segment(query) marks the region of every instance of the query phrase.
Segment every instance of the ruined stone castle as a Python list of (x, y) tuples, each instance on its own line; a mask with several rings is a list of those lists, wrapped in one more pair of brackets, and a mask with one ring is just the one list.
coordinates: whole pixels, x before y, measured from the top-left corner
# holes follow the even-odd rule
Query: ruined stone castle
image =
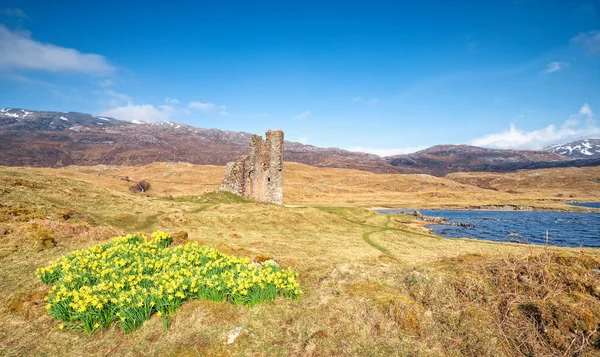
[(280, 130), (268, 130), (264, 142), (260, 135), (252, 135), (250, 142), (250, 149), (249, 154), (244, 156), (237, 161), (228, 163), (226, 167), (225, 177), (220, 188), (220, 190), (229, 192), (240, 195), (246, 199), (267, 203), (283, 204), (283, 151), (284, 133)]

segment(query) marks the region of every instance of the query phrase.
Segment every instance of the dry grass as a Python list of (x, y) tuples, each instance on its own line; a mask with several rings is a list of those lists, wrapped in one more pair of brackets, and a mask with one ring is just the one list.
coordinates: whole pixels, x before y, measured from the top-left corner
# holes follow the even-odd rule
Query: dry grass
[(444, 177), (462, 183), (500, 191), (510, 193), (530, 199), (542, 198), (548, 200), (570, 200), (597, 201), (600, 190), (600, 167), (596, 167), (568, 168), (529, 170), (524, 170), (513, 173), (503, 173), (505, 174), (480, 172), (474, 173), (452, 173)]
[[(284, 178), (285, 203), (289, 205), (336, 205), (370, 207), (376, 206), (406, 208), (463, 208), (490, 205), (517, 205), (566, 210), (584, 210), (563, 204), (567, 200), (600, 201), (600, 168), (566, 168), (524, 171), (512, 174), (478, 173), (451, 174), (443, 178), (419, 174), (376, 174), (364, 171), (348, 169), (318, 168), (288, 161), (285, 165)], [(153, 196), (177, 196), (203, 193), (218, 189), (224, 175), (224, 167), (181, 163), (155, 163), (145, 166), (128, 167), (103, 165), (87, 167), (75, 166), (59, 169), (21, 168), (26, 170), (82, 180), (112, 190), (127, 192), (133, 181), (148, 180), (153, 186), (148, 193)]]
[[(318, 204), (287, 207), (249, 203), (227, 194), (208, 194), (198, 198), (203, 182), (173, 173), (167, 181), (157, 180), (163, 173), (180, 170), (203, 172), (204, 168), (178, 164), (173, 169), (155, 163), (153, 168), (129, 168), (142, 173), (134, 179), (147, 179), (153, 184), (153, 198), (127, 192), (128, 182), (119, 179), (123, 172), (111, 169), (100, 175), (66, 169), (57, 170), (0, 168), (0, 200), (7, 211), (20, 213), (0, 215), (0, 249), (8, 253), (0, 256), (0, 317), (0, 355), (12, 356), (33, 355), (80, 356), (83, 350), (88, 355), (156, 356), (233, 355), (281, 356), (294, 355), (321, 356), (339, 355), (404, 356), (536, 356), (553, 355), (581, 356), (598, 354), (592, 326), (600, 324), (600, 298), (598, 294), (600, 283), (600, 250), (539, 247), (461, 239), (443, 239), (410, 227), (405, 216), (379, 215), (362, 208), (339, 206), (344, 195), (368, 198), (367, 173), (334, 170), (287, 165), (286, 183), (292, 202), (299, 202), (302, 192), (296, 182), (305, 182), (309, 193), (316, 187), (338, 187), (347, 177), (361, 184), (347, 186), (347, 193), (330, 192), (313, 198)], [(298, 272), (304, 295), (297, 301), (281, 299), (251, 308), (197, 301), (187, 303), (176, 313), (169, 332), (164, 332), (160, 320), (154, 317), (129, 336), (114, 327), (90, 336), (80, 331), (62, 331), (43, 309), (46, 289), (34, 276), (35, 269), (71, 251), (95, 244), (121, 233), (139, 231), (147, 233), (158, 228), (172, 233), (185, 231), (181, 238), (206, 244), (231, 254), (262, 260), (272, 258)], [(441, 183), (454, 187), (462, 185), (446, 179), (423, 177), (382, 177), (375, 185), (417, 185), (443, 191)], [(32, 223), (50, 230), (57, 246), (37, 252), (28, 234)], [(226, 333), (236, 326), (247, 327), (252, 334), (226, 346), (221, 342)], [(391, 188), (382, 186), (372, 193), (382, 199)], [(465, 185), (469, 192), (490, 191)], [(328, 196), (334, 204), (324, 205)], [(134, 178), (133, 171), (122, 171)], [(163, 198), (170, 193), (175, 199)]]

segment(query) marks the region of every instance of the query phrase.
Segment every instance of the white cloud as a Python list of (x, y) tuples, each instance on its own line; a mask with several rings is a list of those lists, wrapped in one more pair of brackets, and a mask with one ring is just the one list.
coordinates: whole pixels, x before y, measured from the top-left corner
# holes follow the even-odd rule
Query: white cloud
[(97, 115), (108, 116), (127, 121), (144, 122), (170, 121), (173, 116), (180, 117), (183, 115), (188, 116), (191, 114), (191, 109), (177, 105), (181, 102), (175, 98), (167, 97), (164, 99), (164, 103), (156, 106), (151, 104), (135, 104), (132, 97), (106, 88), (105, 90), (94, 92), (101, 97), (101, 99), (109, 109), (102, 111)]
[(593, 117), (593, 113), (588, 103), (585, 103), (581, 109), (580, 108), (579, 114), (580, 114), (586, 117)]
[(222, 116), (225, 116), (229, 115), (229, 111), (228, 113), (227, 108), (225, 105), (219, 105), (212, 103), (206, 102), (192, 101), (194, 102), (189, 102), (188, 107), (188, 108), (201, 111), (203, 112), (212, 113), (217, 113)]
[(372, 104), (376, 104), (380, 101), (379, 100), (378, 98), (374, 98), (370, 100), (369, 103)]
[(556, 61), (548, 64), (547, 64), (546, 68), (543, 72), (545, 75), (556, 72), (569, 66), (569, 63), (565, 62)]
[(367, 148), (360, 146), (356, 146), (358, 147), (348, 148), (344, 150), (358, 152), (369, 153), (384, 157), (396, 155), (407, 154), (419, 151), (428, 147), (424, 146), (420, 146), (401, 148)]
[(309, 118), (311, 116), (311, 112), (308, 110), (306, 110), (306, 111), (294, 117), (297, 119), (302, 120)]
[(65, 71), (78, 72), (95, 75), (107, 75), (114, 72), (115, 68), (107, 62), (103, 56), (95, 54), (84, 54), (74, 49), (66, 48), (50, 44), (42, 43), (31, 39), (28, 33), (17, 31), (12, 31), (0, 23), (0, 68), (13, 69), (38, 70), (56, 72)]
[(167, 104), (171, 105), (175, 105), (180, 104), (180, 101), (174, 98), (166, 97), (164, 101)]
[(127, 105), (117, 107), (100, 112), (99, 115), (118, 119), (126, 121), (149, 122), (168, 121), (172, 111), (162, 107), (157, 108), (150, 104), (136, 105), (132, 103), (128, 103)]
[(358, 102), (362, 101), (364, 99), (360, 96), (356, 96), (358, 97), (354, 97), (353, 100), (353, 101)]
[(586, 32), (582, 32), (573, 38), (572, 37), (571, 42), (581, 45), (591, 54), (600, 53), (600, 31), (596, 30)]
[(301, 137), (296, 140), (299, 143), (306, 145), (308, 143), (309, 139), (306, 137)]
[[(587, 102), (580, 110), (578, 114), (573, 114), (559, 127), (552, 124), (540, 129), (529, 131), (525, 131), (517, 128), (514, 123), (510, 125), (509, 130), (499, 133), (495, 133), (471, 140), (472, 145), (492, 148), (507, 149), (524, 149), (535, 150), (556, 144), (560, 144), (585, 138), (600, 137), (600, 128), (595, 126), (593, 118), (593, 113)], [(586, 125), (581, 125), (581, 119), (585, 119)]]
[(22, 9), (18, 8), (13, 9), (9, 8), (7, 8), (3, 10), (3, 14), (6, 16), (15, 17), (29, 20), (30, 18)]
[(188, 106), (192, 109), (195, 109), (203, 111), (213, 111), (218, 107), (213, 103), (194, 102), (190, 102)]

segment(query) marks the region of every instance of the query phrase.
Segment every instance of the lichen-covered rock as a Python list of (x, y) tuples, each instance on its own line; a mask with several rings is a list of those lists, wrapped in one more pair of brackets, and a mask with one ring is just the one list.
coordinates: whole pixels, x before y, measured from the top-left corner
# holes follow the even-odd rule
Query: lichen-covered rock
[(284, 135), (282, 130), (270, 130), (266, 132), (266, 138), (265, 142), (260, 135), (252, 135), (250, 142), (250, 150), (248, 155), (244, 156), (236, 162), (227, 163), (225, 176), (222, 184), (220, 190), (229, 192), (240, 195), (246, 199), (267, 203), (283, 204), (283, 149)]

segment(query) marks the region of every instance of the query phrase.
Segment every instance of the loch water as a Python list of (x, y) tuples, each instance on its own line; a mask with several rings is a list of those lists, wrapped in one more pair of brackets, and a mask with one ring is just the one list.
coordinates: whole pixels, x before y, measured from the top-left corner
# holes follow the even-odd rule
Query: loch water
[(571, 203), (571, 205), (576, 206), (592, 208), (600, 208), (600, 202), (585, 202), (583, 203)]
[[(550, 212), (480, 211), (458, 210), (420, 210), (421, 213), (427, 216), (434, 216), (447, 218), (449, 223), (470, 223), (475, 227), (469, 227), (434, 224), (426, 226), (435, 234), (449, 238), (472, 238), (503, 242), (512, 242), (536, 244), (542, 245), (546, 243), (546, 232), (548, 232), (548, 245), (576, 247), (600, 247), (600, 214), (594, 213)], [(414, 210), (378, 210), (379, 213), (411, 212)]]

